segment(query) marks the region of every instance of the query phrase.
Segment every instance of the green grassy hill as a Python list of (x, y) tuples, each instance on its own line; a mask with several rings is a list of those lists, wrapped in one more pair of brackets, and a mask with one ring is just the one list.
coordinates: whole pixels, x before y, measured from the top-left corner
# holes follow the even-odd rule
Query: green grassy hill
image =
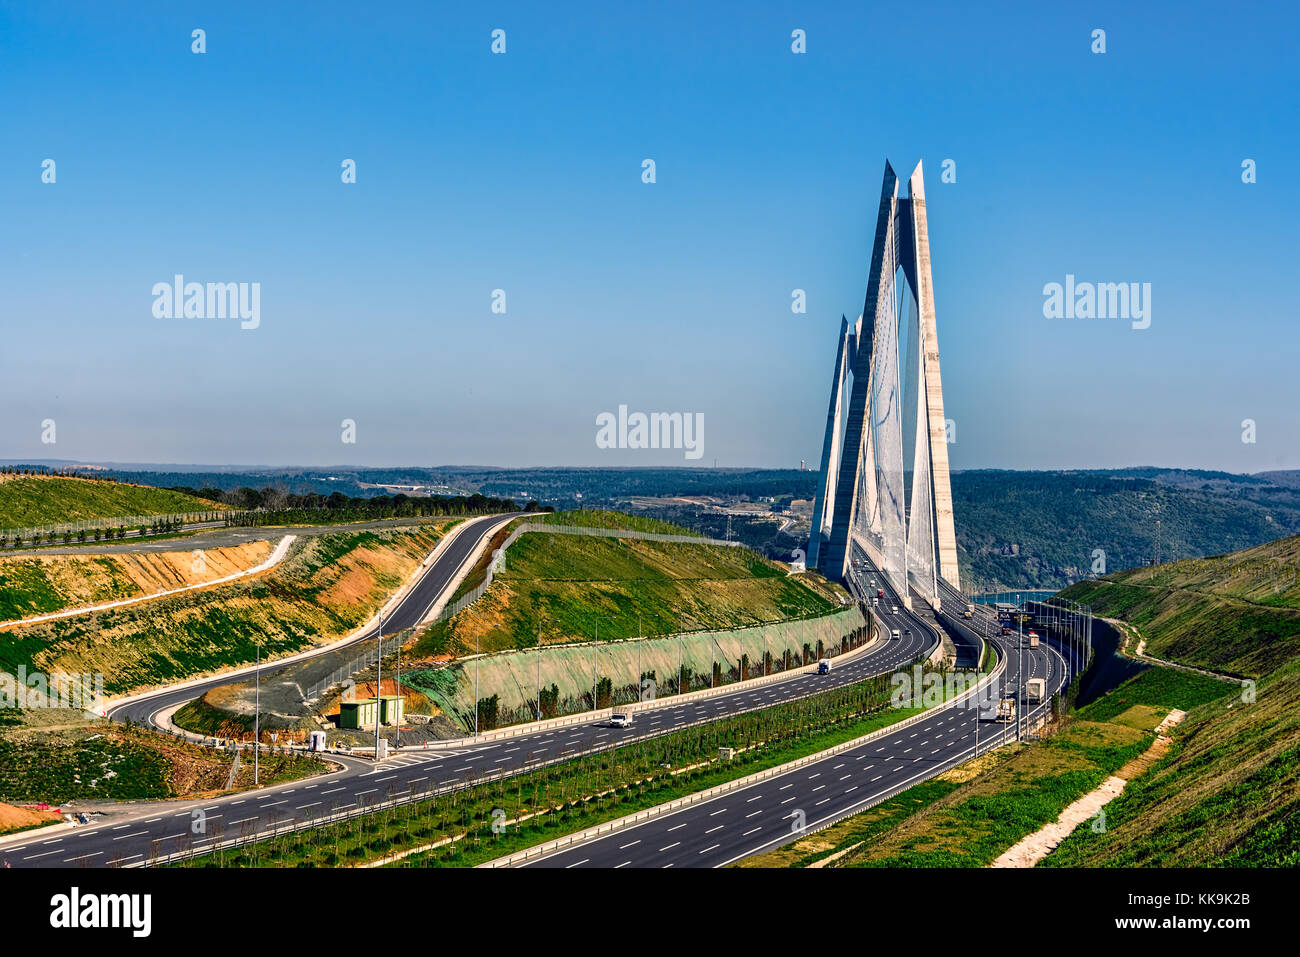
[(1147, 640), (1146, 653), (1186, 664), (1254, 678), (1265, 676), (1300, 656), (1300, 535), (1226, 555), (1127, 570), (1075, 585), (1062, 593), (1064, 597), (1090, 604), (1097, 615), (1128, 621)]
[[(1107, 831), (1099, 834), (1081, 828), (1043, 862), (1052, 866), (1296, 866), (1300, 861), (1300, 678), (1300, 536), (1226, 555), (1122, 572), (1068, 589), (1067, 596), (1091, 603), (1099, 614), (1127, 621), (1145, 641), (1148, 653), (1182, 663), (1227, 671), (1257, 679), (1253, 687), (1224, 684), (1225, 693), (1209, 703), (1166, 695), (1162, 703), (1188, 710), (1188, 719), (1176, 730), (1172, 749), (1150, 772), (1134, 780), (1107, 808)], [(1110, 698), (1171, 673), (1159, 667), (1128, 682), (1084, 710), (1100, 708)]]
[[(535, 533), (522, 536), (508, 550), (505, 567), (482, 598), (455, 618), (432, 627), (421, 641), (420, 650), (441, 653), (472, 653), (477, 638), (482, 651), (535, 646), (540, 628), (543, 643), (592, 640), (598, 628), (601, 640), (671, 634), (682, 630), (723, 629), (823, 614), (841, 607), (838, 588), (814, 575), (789, 576), (785, 568), (739, 547)], [(677, 531), (667, 525), (654, 531)], [(603, 528), (615, 520), (605, 518)]]
[(1, 476), (0, 481), (0, 529), (22, 529), (94, 519), (144, 515), (162, 515), (220, 509), (225, 506), (187, 495), (155, 487), (126, 485), (107, 481), (68, 477), (42, 476)]
[[(1188, 719), (1176, 730), (1171, 750), (1149, 772), (1131, 781), (1123, 792), (1106, 807), (1106, 829), (1101, 834), (1082, 826), (1042, 862), (1047, 866), (1183, 867), (1200, 866), (1249, 867), (1297, 867), (1300, 857), (1300, 662), (1291, 662), (1257, 684), (1255, 701), (1244, 701), (1241, 691), (1228, 684), (1210, 704), (1165, 694), (1159, 703), (1188, 710)], [(1157, 668), (1144, 673), (1111, 693), (1132, 692), (1150, 676), (1167, 675), (1172, 669)], [(1107, 695), (1083, 711), (1103, 705), (1111, 695)]]

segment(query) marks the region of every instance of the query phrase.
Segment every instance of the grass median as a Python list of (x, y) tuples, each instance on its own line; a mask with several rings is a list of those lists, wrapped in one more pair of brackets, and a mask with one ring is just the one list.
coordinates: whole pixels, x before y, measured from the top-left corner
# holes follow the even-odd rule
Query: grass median
[[(467, 780), (461, 787), (426, 796), (415, 793), (407, 803), (262, 841), (254, 840), (188, 860), (181, 866), (360, 866), (408, 852), (396, 865), (422, 867), (471, 866), (818, 752), (893, 724), (919, 712), (890, 707), (890, 678), (885, 675), (798, 701), (727, 718), (496, 780)], [(729, 761), (718, 756), (721, 746), (738, 749)], [(381, 798), (399, 801), (408, 795), (395, 791)], [(183, 848), (158, 847), (154, 858)]]

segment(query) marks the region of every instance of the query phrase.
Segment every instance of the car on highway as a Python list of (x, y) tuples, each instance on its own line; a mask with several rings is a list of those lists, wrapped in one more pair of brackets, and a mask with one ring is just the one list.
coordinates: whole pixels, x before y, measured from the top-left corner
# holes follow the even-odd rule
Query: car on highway
[(619, 728), (626, 728), (631, 726), (633, 722), (632, 714), (629, 712), (615, 712), (611, 715), (609, 723), (610, 727)]
[(895, 614), (897, 614), (899, 610), (897, 605), (892, 605), (891, 608), (891, 612)]
[(831, 672), (833, 664), (831, 660), (827, 659), (821, 659), (818, 664), (818, 669), (817, 673), (820, 675), (826, 675)]
[(893, 629), (891, 634), (894, 639), (898, 639), (901, 637), (899, 629)]

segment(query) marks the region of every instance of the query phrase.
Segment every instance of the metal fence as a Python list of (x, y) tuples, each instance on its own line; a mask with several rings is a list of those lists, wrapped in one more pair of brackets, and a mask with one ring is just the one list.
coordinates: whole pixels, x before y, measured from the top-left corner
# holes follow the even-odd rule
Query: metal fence
[[(485, 574), (483, 582), (443, 608), (428, 624), (434, 624), (451, 618), (463, 611), (479, 599), (493, 582), (496, 572), (503, 566), (506, 551), (522, 534), (533, 533), (568, 534), (612, 538), (634, 538), (646, 540), (748, 548), (740, 542), (666, 533), (658, 533), (619, 529), (551, 524), (540, 522), (528, 522), (518, 526), (494, 553), (494, 557)], [(378, 649), (371, 649), (337, 669), (325, 678), (311, 685), (304, 694), (305, 701), (313, 701), (331, 687), (375, 665), (378, 660)], [(409, 639), (413, 631), (409, 630), (384, 640), (384, 655), (392, 654)]]
[(104, 532), (124, 528), (128, 535), (133, 535), (142, 526), (150, 528), (159, 523), (179, 523), (183, 525), (205, 523), (224, 522), (230, 511), (213, 509), (204, 511), (164, 514), (139, 515), (89, 519), (43, 526), (15, 529), (0, 529), (0, 540), (6, 544), (18, 540), (27, 541), (48, 540), (52, 534), (56, 540), (60, 540), (66, 535), (71, 539), (78, 539), (79, 533), (84, 532), (89, 535), (96, 531)]

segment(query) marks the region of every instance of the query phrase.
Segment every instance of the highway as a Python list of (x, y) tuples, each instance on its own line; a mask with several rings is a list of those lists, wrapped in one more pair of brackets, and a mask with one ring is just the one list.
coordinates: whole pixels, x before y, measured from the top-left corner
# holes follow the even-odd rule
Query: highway
[[(885, 638), (834, 668), (829, 675), (802, 674), (760, 685), (743, 684), (713, 697), (675, 703), (672, 697), (638, 705), (634, 726), (619, 730), (597, 721), (535, 731), (493, 741), (395, 752), (381, 763), (343, 758), (344, 770), (310, 779), (200, 801), (156, 802), (122, 808), (98, 823), (87, 824), (53, 837), (32, 833), (30, 841), (0, 846), (0, 859), (14, 866), (139, 866), (166, 854), (199, 852), (236, 839), (247, 839), (293, 822), (306, 823), (332, 813), (360, 813), (377, 800), (412, 799), (461, 788), (486, 776), (504, 776), (696, 724), (794, 700), (892, 671), (932, 652), (939, 638), (901, 610), (897, 615), (885, 607), (876, 609), (884, 636), (898, 626), (900, 638)], [(385, 622), (385, 631), (394, 631), (416, 623), (453, 579), (456, 568), (472, 553), (476, 544), (513, 516), (484, 518), (446, 548)], [(189, 700), (214, 686), (232, 681), (249, 671), (212, 678), (180, 689), (164, 689), (111, 709), (111, 717), (149, 723), (160, 710)], [(203, 833), (191, 833), (194, 811), (201, 810), (206, 824)], [(897, 600), (891, 593), (884, 606)]]
[[(292, 825), (307, 825), (330, 814), (357, 814), (380, 800), (408, 800), (462, 788), (486, 778), (509, 775), (731, 715), (788, 702), (895, 670), (931, 653), (940, 639), (923, 620), (907, 611), (882, 575), (875, 576), (887, 595), (875, 609), (883, 636), (875, 645), (841, 663), (827, 675), (802, 674), (760, 685), (743, 684), (715, 696), (675, 704), (672, 697), (638, 705), (633, 726), (616, 730), (601, 720), (544, 729), (490, 741), (399, 751), (377, 765), (368, 760), (340, 759), (344, 769), (313, 778), (205, 800), (154, 802), (125, 806), (97, 821), (54, 836), (33, 832), (28, 840), (0, 845), (0, 861), (13, 866), (140, 866), (168, 855), (197, 853)], [(836, 757), (819, 776), (781, 791), (786, 782), (775, 783), (722, 832), (701, 822), (656, 845), (652, 857), (628, 856), (617, 843), (574, 858), (559, 856), (534, 863), (663, 866), (670, 858), (677, 867), (719, 865), (782, 840), (779, 824), (792, 806), (804, 810), (809, 827), (878, 793), (919, 780), (969, 757), (975, 711), (962, 709), (939, 714), (874, 745), (880, 760), (854, 755)], [(385, 621), (386, 632), (418, 622), (455, 577), (456, 569), (512, 515), (476, 519), (430, 566)], [(112, 718), (149, 722), (158, 711), (190, 699), (212, 687), (242, 677), (238, 672), (147, 695), (112, 709)], [(1027, 674), (1057, 680), (1064, 670), (1045, 646), (1027, 657)], [(959, 617), (966, 600), (955, 592), (944, 597), (945, 610)], [(197, 834), (190, 825), (201, 810), (205, 827)], [(740, 814), (728, 796), (729, 808), (717, 817)], [(990, 739), (1006, 726), (987, 724)], [(645, 854), (656, 838), (637, 846)], [(860, 781), (844, 776), (860, 772)], [(355, 640), (375, 637), (372, 631)]]
[[(414, 585), (383, 622), (385, 634), (392, 634), (416, 625), (425, 617), (481, 542), (489, 539), (501, 527), (523, 513), (513, 513), (502, 516), (488, 516), (470, 519), (449, 531), (452, 538), (437, 559), (427, 567)], [(212, 688), (250, 677), (256, 670), (253, 665), (201, 681), (175, 686), (156, 692), (135, 696), (108, 709), (107, 717), (122, 722), (129, 718), (135, 723), (156, 726), (154, 716), (160, 711), (196, 698)], [(349, 640), (269, 663), (261, 668), (265, 675), (291, 661), (298, 661), (375, 639), (379, 630), (376, 626)]]
[[(1015, 738), (1015, 726), (980, 720), (978, 707), (958, 706), (941, 709), (929, 718), (823, 760), (610, 833), (518, 865), (549, 868), (718, 867), (785, 844), (813, 830), (880, 802), (975, 756), (977, 723), (980, 754)], [(1047, 678), (1047, 700), (1026, 709), (1025, 720), (1032, 720), (1046, 709), (1051, 696), (1069, 681), (1065, 656), (1045, 643), (1017, 654), (1013, 641), (993, 638), (1007, 662), (1006, 686), (1020, 688), (1022, 678)], [(945, 613), (960, 618), (968, 602), (954, 589), (943, 587), (940, 594)], [(878, 583), (886, 580), (865, 562), (856, 584), (873, 575)], [(977, 633), (985, 624), (981, 618), (973, 619)], [(913, 617), (914, 629), (921, 621)]]

